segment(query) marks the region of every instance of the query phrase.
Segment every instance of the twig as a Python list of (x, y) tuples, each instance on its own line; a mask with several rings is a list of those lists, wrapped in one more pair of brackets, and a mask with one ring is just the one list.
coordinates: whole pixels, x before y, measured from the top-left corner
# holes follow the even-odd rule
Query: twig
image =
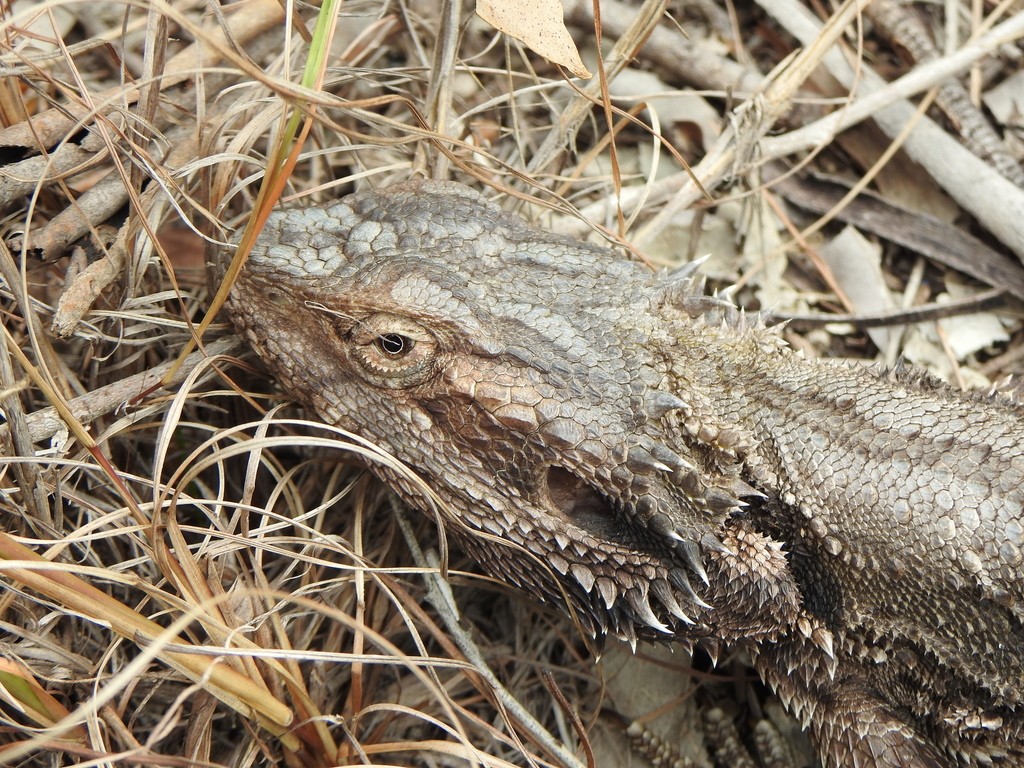
[(415, 562), (419, 567), (433, 571), (425, 575), (425, 581), (428, 589), (427, 600), (434, 606), (448, 634), (466, 658), (490, 687), (503, 708), (531, 733), (534, 739), (569, 768), (586, 768), (577, 758), (522, 706), (516, 697), (507, 690), (495, 676), (470, 635), (461, 627), (458, 609), (448, 583), (439, 573), (440, 565), (436, 557), (427, 556), (419, 546), (415, 533), (404, 514), (396, 514), (397, 521)]
[(622, 17), (632, 19), (629, 27), (623, 30), (610, 54), (606, 58), (604, 76), (595, 79), (576, 94), (561, 114), (558, 121), (552, 128), (530, 162), (528, 173), (533, 177), (545, 170), (560, 157), (573, 145), (575, 136), (581, 125), (590, 115), (597, 100), (602, 97), (602, 89), (623, 69), (630, 63), (638, 47), (648, 38), (659, 22), (667, 0), (646, 0), (639, 10), (632, 8)]
[[(980, 110), (974, 105), (966, 88), (959, 80), (952, 79), (944, 82), (938, 88), (936, 103), (950, 118), (963, 139), (976, 155), (991, 162), (999, 172), (1019, 187), (1024, 187), (1024, 170), (1005, 148), (1001, 139)], [(919, 62), (929, 62), (939, 58), (939, 53), (922, 21), (912, 7), (890, 0), (874, 0), (866, 9), (866, 13), (880, 30), (896, 44), (903, 47)]]
[[(1024, 192), (969, 151), (929, 119), (922, 117), (904, 144), (906, 153), (924, 168), (940, 186), (997, 238), (1024, 260)], [(789, 32), (806, 45), (813, 44), (822, 32), (822, 26), (798, 0), (758, 0), (759, 4)], [(848, 89), (858, 88), (859, 93), (873, 94), (890, 86), (862, 62), (856, 71), (837, 49), (825, 54), (823, 62), (832, 76)], [(964, 67), (999, 46), (1024, 35), (1024, 14), (1016, 14), (971, 45), (964, 46), (958, 54), (945, 58), (963, 60)], [(916, 112), (912, 104), (900, 100), (871, 115), (881, 129), (890, 137), (898, 135)]]
[[(75, 417), (83, 424), (87, 424), (99, 417), (117, 409), (139, 394), (157, 386), (162, 378), (176, 361), (170, 360), (149, 370), (99, 388), (71, 400), (67, 403)], [(226, 337), (208, 344), (204, 351), (196, 352), (189, 356), (170, 383), (178, 384), (199, 365), (211, 357), (234, 354), (242, 348), (241, 340), (233, 337)], [(48, 439), (66, 426), (54, 407), (48, 407), (28, 415), (26, 420), (29, 435), (34, 443)], [(6, 440), (9, 433), (9, 425), (0, 425), (0, 441)]]
[[(885, 108), (930, 88), (988, 56), (1001, 45), (1024, 34), (1024, 14), (1017, 14), (954, 53), (915, 69), (890, 84), (885, 84), (875, 76), (880, 86), (875, 89), (861, 88), (858, 96), (845, 107), (802, 128), (778, 136), (764, 137), (757, 148), (760, 161), (774, 160), (811, 149), (829, 141), (838, 133), (880, 113)], [(619, 204), (629, 209), (646, 197), (653, 202), (675, 194), (677, 202), (685, 207), (697, 201), (701, 194), (687, 172), (680, 172), (663, 179), (651, 186), (624, 189)], [(694, 175), (709, 189), (714, 187), (720, 156), (735, 138), (728, 130), (693, 170)], [(985, 205), (1003, 209), (1003, 217), (1014, 217), (1024, 227), (1024, 207), (1019, 190), (1011, 193), (1011, 200), (998, 200), (985, 193), (984, 184), (978, 182), (979, 191), (972, 197), (974, 207)], [(580, 221), (567, 223), (562, 230), (568, 234), (583, 235), (590, 229), (585, 222), (604, 220), (612, 201), (602, 199), (580, 209)], [(929, 124), (946, 140), (942, 146), (953, 145), (972, 159), (969, 174), (977, 167), (987, 170), (986, 178), (994, 176), (1002, 180), (1001, 189), (1017, 189), (924, 118), (921, 124)], [(1024, 238), (1012, 242), (993, 232), (1020, 256), (1024, 250)], [(791, 11), (779, 10), (778, 13), (804, 13), (802, 6), (790, 4)], [(956, 182), (957, 176), (951, 171), (942, 176)], [(904, 115), (914, 109), (907, 103)], [(924, 143), (914, 137), (914, 147)], [(1012, 230), (1005, 237), (1012, 238)]]
[(768, 312), (772, 321), (785, 322), (798, 326), (816, 327), (834, 324), (847, 324), (862, 329), (917, 323), (979, 312), (1003, 304), (1007, 294), (1005, 290), (996, 288), (980, 292), (968, 298), (949, 302), (923, 304), (909, 309), (875, 314), (836, 314), (818, 313), (796, 314), (777, 312)]

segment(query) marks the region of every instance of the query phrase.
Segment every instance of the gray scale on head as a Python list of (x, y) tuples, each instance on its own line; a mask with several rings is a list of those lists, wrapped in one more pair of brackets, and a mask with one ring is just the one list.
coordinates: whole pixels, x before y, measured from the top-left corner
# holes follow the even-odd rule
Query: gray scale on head
[[(444, 207), (411, 189), (349, 197), (323, 210), (274, 213), (251, 256), (249, 278), (283, 268), (306, 279), (305, 301), (342, 315), (381, 310), (429, 319), (432, 329), (454, 346), (453, 355), (473, 354), (481, 384), (492, 374), (500, 382), (519, 366), (523, 387), (535, 386), (541, 400), (498, 409), (503, 426), (518, 430), (523, 443), (496, 440), (443, 402), (426, 403), (426, 413), (442, 414), (445, 423), (460, 422), (456, 435), (437, 435), (437, 443), (478, 433), (480, 442), (492, 441), (482, 464), (516, 487), (510, 494), (559, 492), (545, 482), (524, 489), (528, 471), (501, 469), (501, 464), (531, 450), (542, 454), (535, 459), (580, 475), (580, 482), (603, 486), (602, 491), (615, 494), (602, 514), (622, 517), (599, 527), (605, 535), (615, 528), (625, 541), (668, 554), (681, 538), (699, 542), (735, 503), (690, 497), (705, 491), (691, 463), (663, 444), (679, 442), (679, 428), (666, 421), (682, 401), (656, 389), (669, 371), (647, 352), (651, 330), (659, 325), (651, 298), (658, 278), (643, 267), (623, 260), (609, 250), (538, 232), (457, 185), (431, 185), (446, 193)], [(364, 434), (384, 442), (402, 425), (392, 416), (384, 417), (385, 401), (376, 408), (376, 425), (356, 424)], [(398, 454), (423, 469), (447, 458), (435, 450), (413, 457), (407, 450)], [(329, 410), (342, 419), (346, 403), (332, 402)], [(702, 575), (695, 549), (685, 554)], [(596, 525), (593, 513), (577, 521)], [(318, 391), (313, 399), (332, 396)], [(588, 509), (598, 510), (596, 497)]]

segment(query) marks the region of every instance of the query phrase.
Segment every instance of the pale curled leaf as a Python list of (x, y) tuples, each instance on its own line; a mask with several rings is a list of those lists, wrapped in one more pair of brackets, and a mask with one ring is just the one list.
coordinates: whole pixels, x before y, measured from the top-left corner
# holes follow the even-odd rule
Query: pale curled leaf
[[(832, 272), (833, 277), (851, 303), (853, 310), (858, 313), (877, 314), (892, 311), (896, 306), (889, 292), (881, 265), (881, 248), (866, 238), (855, 228), (847, 226), (834, 238), (819, 248), (820, 254)], [(870, 328), (867, 333), (877, 347), (884, 352), (890, 349), (894, 335), (900, 332), (891, 328)]]
[(500, 31), (520, 41), (536, 53), (552, 62), (565, 67), (578, 77), (588, 79), (592, 77), (580, 58), (577, 48), (564, 24), (561, 0), (525, 0), (515, 3), (507, 3), (491, 0), (478, 0), (476, 12), (479, 17)]

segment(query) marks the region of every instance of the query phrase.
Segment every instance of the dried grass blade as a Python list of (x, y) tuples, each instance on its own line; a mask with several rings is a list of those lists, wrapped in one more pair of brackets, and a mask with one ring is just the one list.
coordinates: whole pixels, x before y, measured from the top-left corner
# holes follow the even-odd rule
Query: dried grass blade
[[(0, 532), (0, 561), (9, 561), (0, 567), (8, 577), (42, 594), (75, 612), (111, 628), (118, 635), (137, 644), (167, 643), (169, 630), (136, 612), (100, 590), (22, 545), (5, 533)], [(256, 717), (264, 727), (282, 737), (294, 718), (291, 708), (268, 693), (266, 688), (207, 655), (160, 650), (155, 653), (157, 658), (201, 685), (226, 704), (246, 716)], [(184, 639), (172, 636), (178, 646), (190, 645)], [(291, 748), (298, 747), (298, 742), (292, 737), (293, 744), (285, 744)], [(177, 622), (190, 621), (195, 617), (187, 616)]]

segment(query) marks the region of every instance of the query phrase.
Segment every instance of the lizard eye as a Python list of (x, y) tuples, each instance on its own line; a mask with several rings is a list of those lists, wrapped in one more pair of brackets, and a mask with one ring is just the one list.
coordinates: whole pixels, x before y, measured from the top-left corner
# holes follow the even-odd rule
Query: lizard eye
[(379, 350), (385, 355), (394, 359), (402, 357), (410, 353), (415, 346), (415, 340), (397, 333), (387, 333), (378, 337), (375, 342)]
[(388, 313), (377, 313), (358, 320), (345, 334), (346, 348), (348, 355), (362, 370), (363, 375), (372, 383), (386, 388), (394, 389), (412, 386), (421, 382), (436, 369), (437, 341), (429, 331), (417, 322), (409, 318)]

